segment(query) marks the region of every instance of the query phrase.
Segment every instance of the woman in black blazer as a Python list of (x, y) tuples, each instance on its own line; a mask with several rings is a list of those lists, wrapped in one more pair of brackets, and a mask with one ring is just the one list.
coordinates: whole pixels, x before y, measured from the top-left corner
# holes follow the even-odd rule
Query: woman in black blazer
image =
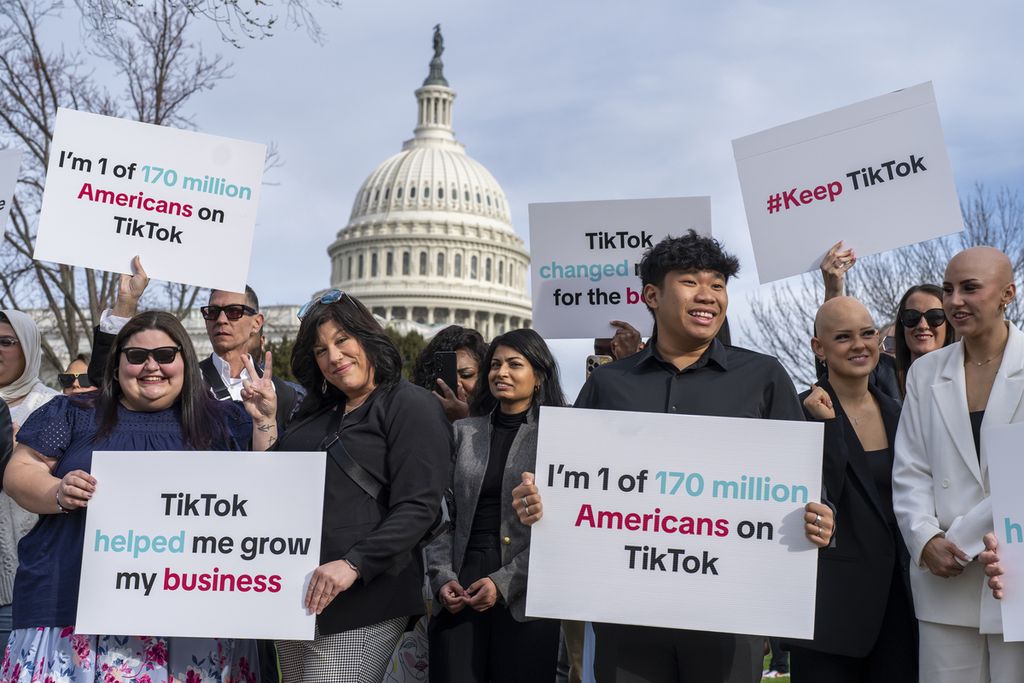
[(868, 382), (879, 356), (878, 331), (864, 305), (848, 296), (829, 300), (818, 310), (812, 347), (816, 356), (828, 365), (828, 379), (802, 395), (807, 419), (824, 422), (823, 485), (836, 508), (837, 529), (832, 546), (819, 551), (814, 640), (793, 642), (791, 669), (793, 683), (827, 681), (831, 683), (860, 682), (904, 682), (917, 680), (917, 629), (910, 592), (908, 572), (909, 558), (893, 513), (891, 474), (894, 442), (900, 409), (897, 403)]
[[(328, 451), (320, 564), (313, 572), (304, 605), (317, 614), (315, 640), (277, 642), (284, 683), (380, 681), (398, 640), (411, 617), (423, 614), (422, 584), (423, 568), (419, 543), (435, 521), (450, 472), (451, 429), (438, 402), (429, 392), (401, 378), (402, 359), (397, 349), (362, 303), (338, 290), (331, 290), (300, 309), (301, 324), (293, 350), (292, 370), (308, 392), (296, 417), (292, 419), (276, 449), (283, 451)], [(275, 413), (275, 393), (265, 386), (259, 411), (270, 419)], [(247, 386), (243, 396), (268, 384), (262, 380)]]
[(538, 407), (565, 405), (556, 363), (542, 338), (534, 330), (520, 329), (498, 336), (490, 345), (482, 366), (486, 371), (486, 387), (479, 385), (474, 400), (474, 415), (496, 400), (499, 405), (487, 414), (455, 422), (455, 463), (452, 488), (455, 496), (455, 525), (426, 548), (428, 579), (440, 609), (430, 628), (430, 680), (447, 683), (535, 682), (554, 681), (559, 637), (559, 621), (526, 620), (524, 609), (529, 552), (530, 528), (519, 523), (512, 505), (511, 491), (521, 480), (520, 472), (533, 471), (536, 460)]

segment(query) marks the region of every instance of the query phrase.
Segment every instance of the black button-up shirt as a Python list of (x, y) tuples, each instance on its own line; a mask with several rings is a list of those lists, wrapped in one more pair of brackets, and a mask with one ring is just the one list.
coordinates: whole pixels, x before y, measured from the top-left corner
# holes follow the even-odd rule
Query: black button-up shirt
[(664, 360), (656, 350), (656, 340), (652, 339), (643, 351), (621, 360), (595, 369), (577, 397), (575, 407), (585, 408), (714, 416), (804, 420), (803, 411), (790, 377), (776, 358), (745, 349), (726, 345), (715, 339), (701, 357), (694, 363), (682, 370)]

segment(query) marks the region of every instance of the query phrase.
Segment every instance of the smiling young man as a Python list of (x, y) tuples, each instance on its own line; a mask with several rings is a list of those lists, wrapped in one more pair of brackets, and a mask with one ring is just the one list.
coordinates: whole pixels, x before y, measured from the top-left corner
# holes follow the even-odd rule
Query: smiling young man
[[(644, 301), (654, 317), (657, 331), (643, 351), (595, 370), (581, 391), (574, 406), (584, 408), (715, 416), (803, 420), (803, 412), (791, 379), (776, 358), (723, 344), (716, 337), (724, 322), (728, 305), (727, 282), (739, 269), (738, 259), (724, 252), (717, 241), (692, 231), (681, 237), (665, 239), (648, 251), (640, 265)], [(763, 649), (762, 637), (611, 624), (594, 624), (596, 642), (594, 667), (597, 681), (719, 682), (750, 682), (760, 680)], [(811, 540), (817, 545), (827, 545), (832, 526), (832, 511), (819, 504), (811, 504), (823, 520), (823, 536)]]

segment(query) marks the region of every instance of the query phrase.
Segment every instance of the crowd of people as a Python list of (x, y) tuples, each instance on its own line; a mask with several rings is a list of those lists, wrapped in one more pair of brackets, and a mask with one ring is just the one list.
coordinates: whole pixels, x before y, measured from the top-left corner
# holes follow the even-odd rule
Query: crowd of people
[[(847, 291), (845, 280), (857, 257), (840, 242), (824, 256), (825, 300), (817, 312), (808, 352), (817, 361), (818, 381), (799, 395), (787, 371), (775, 358), (730, 344), (726, 319), (729, 281), (740, 269), (718, 241), (694, 232), (664, 239), (644, 254), (638, 273), (655, 332), (644, 344), (638, 332), (615, 320), (616, 337), (598, 343), (611, 362), (596, 367), (571, 405), (595, 409), (764, 419), (809, 420), (824, 423), (822, 495), (803, 509), (804, 535), (819, 553), (814, 638), (781, 641), (763, 636), (593, 623), (593, 642), (585, 649), (582, 624), (529, 618), (525, 613), (531, 526), (544, 518), (543, 493), (534, 480), (541, 406), (567, 406), (558, 367), (544, 339), (531, 329), (506, 331), (488, 343), (474, 330), (453, 326), (436, 334), (417, 360), (411, 382), (402, 377), (403, 359), (380, 322), (354, 297), (334, 288), (299, 309), (300, 326), (290, 361), (295, 383), (273, 376), (270, 354), (262, 355), (263, 323), (257, 293), (213, 291), (201, 310), (214, 353), (200, 360), (185, 330), (174, 316), (158, 311), (137, 312), (148, 280), (138, 259), (123, 277), (112, 309), (103, 313), (90, 357), (78, 356), (58, 378), (62, 395), (40, 382), (40, 332), (29, 316), (17, 310), (0, 311), (0, 441), (3, 447), (3, 492), (0, 494), (0, 638), (5, 642), (0, 683), (80, 681), (380, 682), (401, 637), (420, 618), (429, 618), (429, 679), (438, 682), (579, 681), (586, 671), (598, 682), (753, 682), (782, 669), (786, 651), (793, 682), (1024, 681), (1024, 644), (1003, 642), (997, 599), (1009, 588), (992, 532), (984, 427), (1023, 420), (1024, 335), (1004, 316), (1017, 291), (1007, 256), (988, 246), (960, 252), (935, 279), (910, 288), (893, 308), (893, 322), (872, 320), (871, 312)], [(91, 499), (104, 485), (89, 473), (94, 450), (322, 451), (327, 455), (321, 554), (301, 603), (317, 619), (313, 641), (254, 641), (136, 634), (78, 635), (75, 626), (86, 514)], [(766, 641), (780, 663), (774, 672), (761, 671)], [(879, 324), (894, 323), (891, 345)]]

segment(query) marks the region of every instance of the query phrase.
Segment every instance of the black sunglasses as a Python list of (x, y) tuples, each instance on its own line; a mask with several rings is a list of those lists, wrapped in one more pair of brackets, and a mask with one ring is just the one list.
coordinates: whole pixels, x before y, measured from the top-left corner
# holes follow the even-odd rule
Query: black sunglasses
[(940, 326), (946, 322), (946, 318), (943, 310), (939, 308), (934, 308), (924, 312), (919, 311), (912, 309), (906, 309), (901, 313), (900, 320), (904, 327), (909, 328), (913, 328), (918, 325), (922, 317), (924, 317), (929, 327), (935, 328)]
[(78, 381), (79, 387), (84, 388), (90, 388), (94, 386), (88, 377), (86, 373), (58, 373), (57, 379), (62, 388), (70, 388)]
[(136, 347), (124, 347), (122, 351), (127, 362), (132, 365), (140, 365), (145, 363), (150, 356), (158, 363), (162, 365), (174, 362), (176, 356), (182, 349), (178, 346), (166, 346), (151, 349)]
[(229, 321), (236, 321), (242, 318), (243, 315), (255, 315), (259, 312), (250, 306), (239, 304), (233, 304), (225, 306), (209, 305), (201, 307), (200, 311), (203, 318), (208, 321), (217, 321), (222, 311)]

